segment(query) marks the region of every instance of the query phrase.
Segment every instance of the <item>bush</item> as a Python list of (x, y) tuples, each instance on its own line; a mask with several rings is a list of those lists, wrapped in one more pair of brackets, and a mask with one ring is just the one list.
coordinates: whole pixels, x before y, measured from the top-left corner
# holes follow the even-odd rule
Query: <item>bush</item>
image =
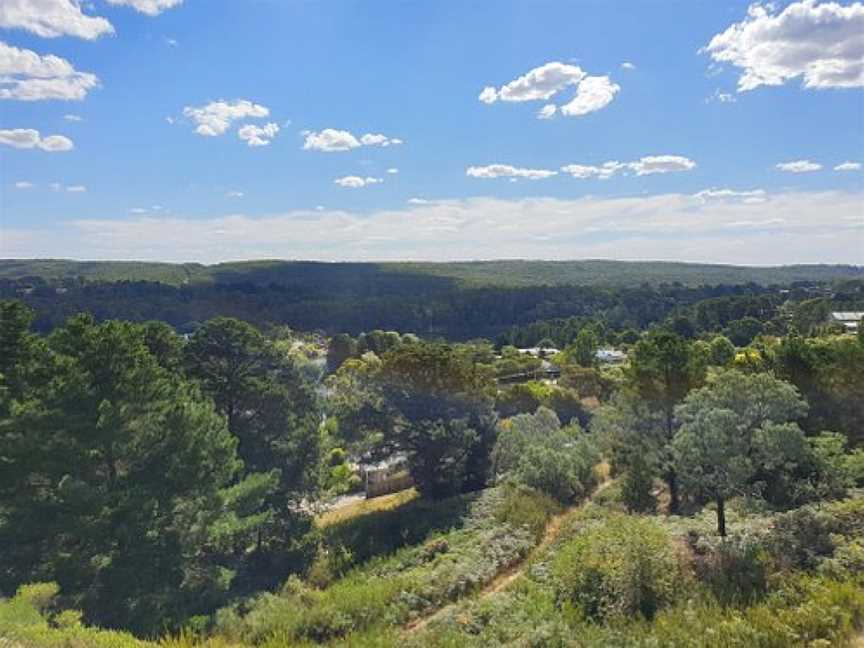
[(694, 566), (697, 577), (707, 585), (718, 601), (725, 605), (738, 605), (752, 603), (764, 595), (768, 588), (769, 558), (760, 539), (751, 535), (733, 535), (719, 540), (713, 535), (700, 537), (696, 542), (691, 537), (691, 547), (695, 555)]
[(613, 620), (638, 615), (650, 620), (663, 607), (673, 602), (682, 580), (682, 573), (668, 533), (652, 520), (621, 514), (612, 514), (604, 524), (588, 527), (563, 546), (552, 562), (552, 571), (558, 583), (557, 588), (558, 600), (563, 605), (571, 606), (580, 616), (594, 620)]
[(492, 454), (496, 472), (502, 474), (552, 497), (563, 503), (573, 502), (585, 496), (596, 483), (593, 467), (600, 457), (592, 440), (575, 424), (562, 428), (555, 413), (545, 408), (540, 408), (535, 415), (525, 414), (517, 416), (501, 427), (497, 441)]
[(538, 542), (543, 535), (550, 516), (560, 511), (560, 507), (552, 498), (524, 485), (518, 484), (511, 484), (506, 487), (505, 496), (496, 514), (499, 520), (517, 529), (525, 527)]

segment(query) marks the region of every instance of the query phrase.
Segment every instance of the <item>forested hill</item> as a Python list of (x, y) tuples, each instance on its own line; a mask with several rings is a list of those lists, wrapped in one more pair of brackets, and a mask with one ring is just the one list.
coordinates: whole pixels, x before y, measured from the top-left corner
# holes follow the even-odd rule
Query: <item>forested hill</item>
[(151, 281), (172, 285), (249, 283), (259, 285), (345, 289), (364, 282), (367, 293), (379, 285), (385, 290), (400, 282), (410, 283), (414, 287), (450, 285), (455, 282), (463, 286), (525, 287), (543, 285), (635, 286), (645, 284), (678, 283), (688, 286), (755, 283), (765, 285), (864, 278), (864, 267), (845, 265), (800, 265), (760, 267), (645, 261), (617, 261), (603, 260), (557, 261), (502, 260), (494, 261), (438, 263), (333, 263), (271, 260), (225, 263), (213, 265), (115, 261), (77, 261), (52, 259), (22, 260), (0, 260), (0, 280), (41, 280), (51, 284), (79, 280), (88, 282)]

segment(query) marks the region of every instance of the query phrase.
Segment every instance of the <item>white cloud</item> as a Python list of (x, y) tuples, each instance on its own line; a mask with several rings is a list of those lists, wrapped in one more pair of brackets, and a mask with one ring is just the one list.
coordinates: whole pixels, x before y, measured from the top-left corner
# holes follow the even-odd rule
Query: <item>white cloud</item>
[(63, 116), (64, 120), (71, 122), (82, 122), (84, 121), (82, 117), (78, 115), (72, 114), (67, 114)]
[(242, 140), (246, 141), (248, 146), (253, 147), (259, 147), (269, 145), (272, 140), (279, 132), (279, 126), (275, 123), (266, 123), (262, 128), (252, 124), (247, 124), (238, 129), (238, 137)]
[(378, 146), (385, 147), (402, 144), (403, 140), (386, 136), (382, 134), (367, 133), (358, 138), (348, 131), (329, 128), (316, 132), (305, 132), (304, 150), (313, 150), (323, 152), (341, 152), (364, 146)]
[(703, 190), (694, 194), (694, 197), (704, 202), (715, 200), (740, 201), (749, 204), (755, 204), (765, 202), (767, 198), (766, 190), (760, 189), (740, 191), (729, 189), (720, 189), (712, 188)]
[(837, 165), (832, 168), (836, 171), (857, 171), (862, 169), (862, 164), (858, 162), (847, 161)]
[(599, 166), (579, 164), (570, 164), (561, 167), (561, 171), (568, 174), (577, 179), (585, 179), (594, 178), (606, 180), (618, 174), (625, 174), (630, 171), (634, 172), (637, 176), (674, 172), (689, 171), (696, 167), (696, 163), (688, 158), (675, 155), (660, 155), (658, 156), (646, 156), (631, 162), (608, 161)]
[(1, 0), (0, 5), (0, 27), (24, 29), (42, 37), (51, 38), (62, 36), (72, 36), (90, 40), (95, 39), (102, 35), (114, 33), (114, 29), (109, 21), (101, 17), (88, 16), (82, 13), (79, 0)]
[(663, 173), (687, 171), (691, 170), (696, 167), (696, 163), (692, 160), (683, 156), (671, 155), (660, 155), (658, 156), (646, 156), (635, 162), (628, 163), (629, 168), (635, 172), (637, 176)]
[(544, 179), (557, 175), (556, 171), (541, 169), (519, 168), (510, 165), (502, 164), (494, 164), (485, 166), (472, 166), (467, 168), (466, 175), (470, 177), (487, 179), (502, 178), (508, 178), (517, 179), (522, 178), (532, 180)]
[(116, 5), (122, 5), (132, 7), (137, 11), (146, 14), (150, 16), (154, 16), (168, 9), (172, 8), (181, 4), (184, 0), (108, 0), (109, 4)]
[(345, 176), (334, 180), (334, 183), (344, 188), (360, 188), (371, 185), (382, 183), (382, 179), (373, 177)]
[(386, 169), (386, 173), (393, 175), (395, 175), (399, 173), (399, 169), (394, 167)]
[(547, 104), (540, 109), (537, 114), (537, 119), (550, 119), (554, 117), (557, 111), (557, 106), (553, 104)]
[(240, 198), (244, 197), (244, 193), (240, 191), (233, 190), (225, 193), (225, 197), (230, 198)]
[[(580, 67), (558, 62), (551, 62), (534, 69), (497, 89), (491, 86), (485, 87), (478, 97), (481, 102), (491, 104), (498, 100), (509, 102), (518, 102), (548, 100), (569, 86), (576, 86), (575, 95), (570, 101), (560, 106), (560, 113), (567, 116), (581, 116), (601, 109), (609, 104), (620, 90), (620, 86), (612, 82), (608, 76), (589, 76)], [(536, 116), (541, 119), (548, 119), (555, 115), (559, 107), (550, 103), (543, 107)]]
[(138, 215), (145, 214), (149, 211), (145, 208), (135, 207), (137, 208), (133, 208), (129, 209), (130, 213)]
[(578, 85), (575, 97), (568, 103), (561, 107), (561, 114), (568, 116), (581, 116), (601, 109), (609, 104), (620, 90), (620, 86), (610, 81), (609, 76), (593, 76), (584, 78)]
[(30, 149), (37, 148), (49, 152), (60, 152), (72, 150), (74, 147), (73, 141), (64, 136), (58, 135), (53, 135), (42, 137), (39, 131), (34, 129), (8, 129), (4, 130), (0, 130), (0, 144), (4, 144), (19, 149)]
[(43, 56), (31, 50), (16, 48), (0, 41), (0, 99), (8, 99), (26, 101), (49, 100), (83, 100), (90, 90), (98, 86), (98, 79), (94, 74), (77, 71), (66, 59), (52, 55)]
[(736, 200), (701, 200), (689, 194), (663, 194), (614, 198), (588, 197), (570, 200), (543, 198), (507, 200), (480, 197), (446, 200), (369, 213), (338, 210), (305, 210), (255, 217), (239, 214), (228, 216), (147, 216), (66, 221), (47, 229), (33, 225), (21, 229), (3, 228), (3, 253), (12, 258), (76, 257), (84, 259), (133, 259), (212, 262), (261, 258), (374, 261), (414, 259), (435, 261), (498, 258), (576, 259), (581, 258), (655, 259), (764, 265), (795, 263), (859, 263), (864, 224), (861, 214), (862, 192), (773, 192), (759, 205)]
[(725, 103), (733, 103), (737, 101), (737, 98), (732, 94), (723, 92), (719, 89), (715, 89), (714, 93), (706, 99), (706, 103), (716, 102)]
[(569, 85), (575, 85), (587, 75), (580, 67), (556, 62), (551, 62), (533, 69), (522, 76), (502, 86), (497, 90), (493, 87), (485, 87), (479, 97), (480, 101), (487, 103), (492, 103), (497, 100), (512, 102), (519, 102), (541, 100), (547, 100)]
[(792, 173), (804, 173), (817, 171), (821, 169), (823, 165), (807, 160), (799, 160), (781, 163), (777, 163), (776, 168), (781, 171)]
[(413, 197), (405, 201), (411, 205), (423, 205), (430, 204), (430, 200), (414, 197)]
[(628, 168), (628, 164), (615, 161), (609, 161), (599, 166), (576, 164), (570, 164), (561, 167), (561, 171), (568, 174), (577, 179), (585, 179), (590, 178), (607, 179), (620, 172), (624, 171)]
[(481, 92), (478, 97), (479, 101), (489, 104), (494, 103), (498, 98), (496, 89), (490, 86), (486, 86)]
[(399, 145), (403, 143), (401, 139), (395, 138), (390, 138), (381, 134), (364, 134), (360, 139), (361, 144), (365, 146), (378, 146), (385, 147), (393, 145)]
[(87, 191), (86, 186), (80, 185), (74, 185), (72, 186), (67, 186), (66, 189), (67, 192), (76, 193), (83, 193)]
[(632, 63), (628, 61), (624, 61), (626, 62), (621, 63), (620, 67), (625, 70), (629, 70), (631, 71), (636, 69), (636, 66)]
[(325, 152), (338, 152), (350, 150), (361, 146), (361, 142), (348, 131), (327, 128), (319, 132), (310, 132), (306, 134), (303, 148), (306, 150), (313, 150)]
[(232, 122), (238, 120), (246, 118), (261, 118), (269, 116), (270, 112), (268, 108), (244, 99), (240, 99), (232, 101), (219, 100), (200, 107), (188, 106), (183, 109), (183, 114), (197, 125), (195, 132), (203, 136), (218, 136), (224, 134), (230, 127)]
[(14, 183), (15, 188), (21, 190), (31, 189), (35, 186), (32, 182), (26, 181), (18, 181)]
[(864, 5), (858, 1), (845, 7), (836, 2), (818, 3), (814, 0), (789, 3), (779, 14), (771, 4), (754, 4), (749, 7), (747, 17), (718, 34), (700, 52), (708, 53), (715, 62), (732, 64), (742, 70), (738, 83), (738, 92), (750, 91), (763, 85), (776, 86), (799, 77), (803, 79), (803, 87), (813, 89), (862, 87), (864, 83)]

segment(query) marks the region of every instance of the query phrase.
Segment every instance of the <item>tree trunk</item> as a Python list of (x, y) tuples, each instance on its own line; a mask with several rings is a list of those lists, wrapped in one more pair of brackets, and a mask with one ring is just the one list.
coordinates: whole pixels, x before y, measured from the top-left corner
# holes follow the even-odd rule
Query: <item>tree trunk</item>
[(677, 477), (675, 470), (670, 468), (667, 473), (667, 477), (666, 479), (669, 490), (670, 497), (669, 508), (669, 514), (678, 514), (680, 507), (680, 501)]
[(725, 500), (721, 497), (716, 498), (717, 514), (717, 529), (720, 536), (725, 538), (726, 534)]

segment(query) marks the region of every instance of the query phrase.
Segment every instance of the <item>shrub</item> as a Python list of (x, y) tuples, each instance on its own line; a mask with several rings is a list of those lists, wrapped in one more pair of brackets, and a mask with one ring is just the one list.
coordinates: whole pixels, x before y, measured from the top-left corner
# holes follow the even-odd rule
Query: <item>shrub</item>
[(517, 529), (526, 528), (537, 541), (542, 537), (549, 517), (559, 511), (560, 507), (552, 498), (524, 485), (518, 484), (510, 484), (506, 487), (505, 496), (496, 514), (497, 519)]
[(738, 534), (719, 539), (714, 536), (701, 536), (697, 542), (690, 541), (695, 555), (694, 566), (697, 577), (706, 584), (717, 599), (724, 605), (737, 605), (751, 603), (764, 595), (768, 587), (769, 560), (761, 540), (755, 536)]
[(590, 526), (564, 545), (552, 561), (552, 571), (558, 583), (557, 588), (559, 602), (575, 609), (580, 616), (596, 620), (607, 620), (637, 615), (650, 619), (663, 607), (673, 601), (682, 579), (680, 567), (667, 532), (651, 520), (622, 514), (612, 514), (604, 524)]

